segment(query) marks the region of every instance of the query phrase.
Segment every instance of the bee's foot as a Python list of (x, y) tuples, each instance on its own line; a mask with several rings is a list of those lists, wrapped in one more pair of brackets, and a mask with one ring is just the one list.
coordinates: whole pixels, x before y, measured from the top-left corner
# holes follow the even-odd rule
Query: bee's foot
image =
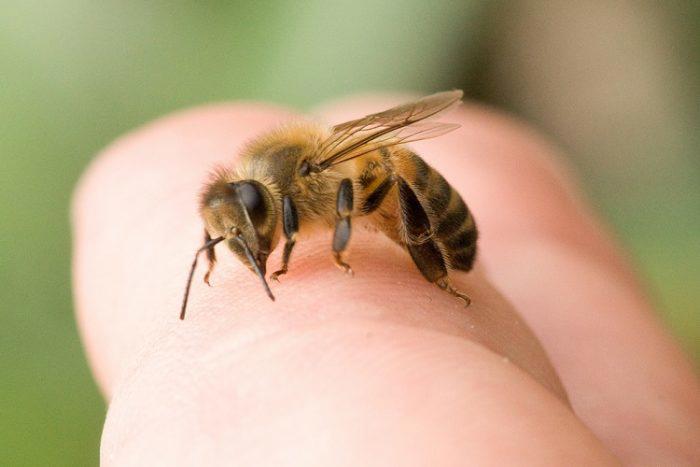
[(463, 301), (464, 305), (465, 308), (469, 306), (471, 304), (471, 300), (470, 297), (465, 294), (459, 292), (455, 290), (454, 293), (450, 292), (453, 295), (459, 299)]
[(280, 282), (279, 277), (287, 273), (287, 269), (282, 269), (275, 272), (270, 275), (270, 279), (276, 282)]
[(467, 295), (459, 291), (453, 287), (448, 279), (444, 278), (436, 282), (436, 285), (441, 289), (445, 291), (451, 295), (458, 298), (463, 302), (465, 307), (468, 307), (471, 303), (471, 298)]
[(352, 269), (349, 264), (345, 263), (341, 258), (339, 254), (335, 253), (337, 254), (334, 254), (334, 262), (336, 266), (340, 269), (346, 274), (352, 276), (354, 275), (354, 271)]
[(211, 287), (210, 280), (210, 272), (207, 272), (204, 277), (204, 282), (210, 287)]

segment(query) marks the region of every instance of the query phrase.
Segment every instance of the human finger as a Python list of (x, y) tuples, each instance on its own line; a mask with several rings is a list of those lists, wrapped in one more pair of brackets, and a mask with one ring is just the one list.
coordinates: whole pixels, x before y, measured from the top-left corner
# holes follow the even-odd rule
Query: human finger
[[(244, 139), (291, 116), (286, 112), (269, 108), (232, 106), (204, 109), (165, 120), (127, 137), (100, 157), (82, 181), (74, 207), (76, 234), (75, 281), (80, 321), (94, 368), (111, 403), (103, 440), (103, 461), (118, 464), (154, 459), (193, 464), (195, 459), (261, 461), (276, 453), (318, 459), (341, 453), (356, 464), (365, 456), (418, 462), (444, 455), (445, 464), (467, 453), (476, 459), (505, 460), (525, 451), (533, 458), (610, 461), (608, 455), (566, 407), (560, 385), (537, 341), (499, 293), (477, 272), (455, 278), (475, 299), (469, 310), (422, 279), (403, 252), (381, 237), (359, 230), (353, 237), (354, 278), (341, 277), (328, 258), (329, 239), (318, 233), (299, 245), (289, 274), (276, 290), (277, 302), (270, 302), (247, 270), (230, 256), (221, 255), (211, 290), (196, 282), (187, 321), (177, 320), (186, 267), (201, 235), (194, 194), (212, 163), (228, 161)], [(512, 413), (524, 423), (513, 424)]]

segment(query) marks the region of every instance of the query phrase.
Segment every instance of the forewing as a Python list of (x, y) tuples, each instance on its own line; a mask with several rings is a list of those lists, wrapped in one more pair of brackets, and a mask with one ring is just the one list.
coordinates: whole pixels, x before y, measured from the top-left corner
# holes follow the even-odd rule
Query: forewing
[(423, 121), (436, 115), (450, 108), (461, 100), (463, 94), (461, 90), (456, 90), (431, 95), (414, 102), (398, 106), (385, 111), (369, 115), (362, 118), (337, 125), (333, 127), (331, 136), (322, 144), (320, 169), (325, 169), (331, 166), (357, 157), (379, 148), (435, 137), (456, 129), (459, 125)]
[(403, 127), (376, 138), (366, 143), (347, 153), (340, 159), (334, 161), (330, 166), (356, 158), (378, 149), (403, 144), (432, 138), (440, 136), (452, 131), (460, 127), (460, 125), (447, 123), (435, 122), (420, 122), (407, 127)]

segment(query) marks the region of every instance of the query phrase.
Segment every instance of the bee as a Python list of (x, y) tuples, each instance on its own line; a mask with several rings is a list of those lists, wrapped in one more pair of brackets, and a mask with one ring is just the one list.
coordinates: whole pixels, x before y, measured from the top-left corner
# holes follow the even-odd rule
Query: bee
[(333, 262), (344, 272), (353, 273), (344, 256), (351, 236), (352, 219), (363, 216), (374, 226), (407, 251), (425, 279), (469, 305), (470, 298), (451, 284), (449, 270), (471, 271), (476, 254), (477, 230), (474, 218), (458, 193), (440, 174), (404, 144), (439, 136), (456, 129), (459, 125), (433, 121), (433, 117), (460, 103), (463, 91), (455, 90), (431, 95), (415, 101), (328, 128), (309, 122), (288, 124), (261, 136), (246, 145), (236, 169), (217, 169), (200, 196), (200, 213), (204, 223), (204, 243), (195, 254), (187, 282), (180, 317), (184, 319), (191, 283), (200, 253), (206, 253), (208, 268), (203, 280), (208, 284), (216, 260), (214, 246), (222, 242), (259, 278), (270, 299), (275, 299), (265, 278), (268, 257), (284, 235), (284, 243), (281, 267), (269, 277), (274, 280), (287, 273), (300, 227), (334, 229), (331, 245)]

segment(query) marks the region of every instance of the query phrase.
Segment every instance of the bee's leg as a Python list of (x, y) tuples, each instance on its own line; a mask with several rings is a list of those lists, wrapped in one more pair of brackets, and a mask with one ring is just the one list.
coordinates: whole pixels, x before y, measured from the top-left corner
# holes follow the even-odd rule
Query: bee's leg
[(299, 229), (298, 214), (295, 206), (290, 196), (285, 196), (283, 200), (283, 228), (286, 239), (283, 252), (282, 265), (281, 269), (275, 272), (270, 276), (272, 280), (279, 281), (279, 276), (287, 273), (288, 269), (288, 265), (293, 248), (296, 242), (296, 236)]
[[(206, 273), (204, 277), (204, 281), (207, 285), (211, 286), (210, 281), (209, 283), (210, 276), (213, 270), (216, 263), (216, 258), (215, 251), (213, 246), (206, 249), (206, 254), (208, 262), (208, 268)], [(205, 229), (204, 234), (204, 241), (205, 245), (212, 240), (208, 232)]]
[(443, 278), (438, 280), (435, 283), (439, 288), (445, 291), (451, 295), (463, 301), (466, 308), (471, 304), (471, 300), (469, 296), (459, 291), (453, 287), (448, 277)]
[(332, 246), (333, 250), (334, 261), (337, 266), (347, 274), (353, 274), (351, 267), (343, 261), (342, 254), (346, 250), (351, 234), (351, 214), (353, 210), (353, 189), (352, 180), (345, 178), (340, 184), (337, 195), (337, 201), (336, 205), (338, 218), (336, 223)]
[(430, 221), (428, 216), (414, 192), (405, 180), (398, 178), (401, 219), (407, 235), (406, 246), (414, 262), (424, 277), (430, 282), (436, 284), (439, 288), (464, 301), (467, 307), (471, 301), (468, 296), (456, 290), (449, 281), (447, 268), (444, 256), (434, 239), (432, 238)]

